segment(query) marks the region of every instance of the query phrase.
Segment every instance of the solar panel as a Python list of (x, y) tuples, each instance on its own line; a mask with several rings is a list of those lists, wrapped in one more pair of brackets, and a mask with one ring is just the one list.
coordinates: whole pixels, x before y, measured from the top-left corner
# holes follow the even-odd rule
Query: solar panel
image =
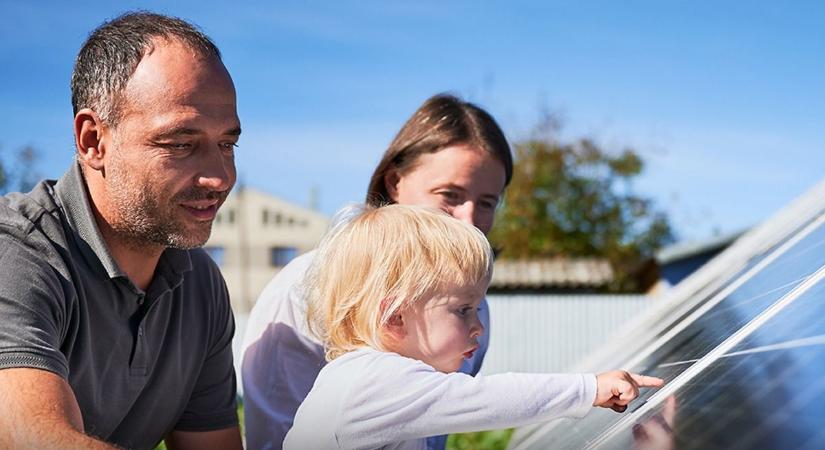
[[(753, 264), (723, 290), (705, 302), (705, 308), (696, 312), (695, 317), (683, 319), (678, 328), (673, 328), (645, 353), (641, 353), (625, 366), (632, 371), (660, 377), (671, 381), (704, 356), (805, 280), (820, 267), (825, 264), (825, 215), (785, 244)], [(559, 427), (558, 432), (549, 434), (539, 442), (547, 448), (582, 448), (624, 417), (609, 410), (599, 409), (591, 411), (583, 420), (563, 419), (547, 427)], [(637, 402), (643, 402), (655, 392), (646, 390)]]
[[(750, 329), (743, 328), (726, 350), (711, 359), (707, 365), (684, 379), (678, 379), (675, 391), (676, 413), (671, 424), (673, 442), (659, 442), (663, 448), (668, 444), (677, 449), (825, 449), (825, 333), (825, 272), (824, 265), (813, 280), (808, 280), (808, 285), (783, 299), (788, 305), (765, 313), (768, 318)], [(641, 425), (659, 420), (663, 410), (662, 401), (668, 392), (657, 394), (659, 402), (632, 420), (626, 420), (593, 444), (593, 448), (620, 449), (632, 448), (644, 435)]]
[[(825, 399), (825, 364), (825, 283), (812, 284), (813, 277), (822, 277), (825, 265), (825, 204), (822, 193), (825, 182), (759, 229), (747, 243), (755, 250), (724, 259), (727, 265), (714, 264), (714, 275), (694, 284), (681, 302), (660, 309), (629, 335), (635, 339), (624, 342), (624, 347), (612, 346), (618, 356), (591, 360), (590, 367), (604, 363), (664, 378), (669, 382), (661, 391), (646, 391), (627, 414), (594, 408), (583, 420), (564, 419), (515, 431), (510, 449), (551, 448), (688, 448), (825, 448)], [(676, 393), (675, 441), (644, 447), (639, 439), (649, 430), (666, 430), (661, 419), (673, 406), (665, 394)], [(765, 317), (778, 314), (763, 324)]]

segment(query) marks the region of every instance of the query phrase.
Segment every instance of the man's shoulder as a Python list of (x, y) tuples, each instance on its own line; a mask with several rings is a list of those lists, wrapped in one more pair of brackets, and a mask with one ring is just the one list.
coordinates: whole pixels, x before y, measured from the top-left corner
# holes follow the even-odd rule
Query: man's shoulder
[[(178, 252), (177, 258), (188, 258), (189, 270), (185, 270), (183, 274), (183, 280), (184, 288), (189, 295), (208, 296), (212, 301), (209, 303), (214, 303), (219, 307), (229, 303), (229, 299), (226, 285), (222, 274), (218, 265), (206, 251), (201, 248), (197, 248)], [(178, 261), (178, 269), (180, 269), (182, 263), (185, 268), (186, 264)], [(203, 301), (197, 303), (203, 304)]]
[(12, 192), (0, 197), (0, 233), (14, 235), (21, 237), (26, 236), (45, 221), (53, 225), (60, 222), (60, 216), (57, 212), (59, 208), (54, 198), (53, 187), (53, 181), (42, 181), (29, 193)]
[(60, 264), (62, 260), (61, 253), (56, 247), (67, 247), (66, 237), (62, 221), (63, 217), (59, 212), (59, 207), (53, 198), (52, 183), (45, 181), (40, 183), (30, 193), (13, 192), (0, 197), (0, 249), (4, 254), (35, 261), (47, 262), (51, 265)]
[(212, 277), (221, 275), (219, 267), (212, 257), (208, 253), (207, 251), (202, 248), (195, 248), (186, 251), (191, 262), (192, 270), (196, 275)]

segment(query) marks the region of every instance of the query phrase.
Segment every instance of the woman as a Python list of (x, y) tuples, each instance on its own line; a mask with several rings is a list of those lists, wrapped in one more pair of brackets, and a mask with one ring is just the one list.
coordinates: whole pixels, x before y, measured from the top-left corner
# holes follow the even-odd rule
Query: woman
[[(492, 227), (496, 207), (512, 175), (512, 158), (509, 144), (494, 119), (481, 108), (450, 95), (436, 95), (425, 102), (402, 127), (376, 168), (369, 184), (366, 201), (373, 206), (394, 203), (436, 207), (463, 221), (472, 224), (486, 234)], [(315, 252), (310, 252), (294, 260), (278, 273), (264, 290), (252, 310), (244, 339), (242, 363), (247, 446), (250, 450), (280, 448), (300, 403), (306, 397), (325, 362), (323, 346), (306, 330), (305, 299), (302, 283)], [(489, 313), (485, 299), (481, 305), (480, 318), (486, 330), (477, 352), (462, 367), (460, 371), (474, 375), (479, 371), (490, 337)], [(428, 439), (429, 448), (442, 449), (446, 442), (446, 436)]]

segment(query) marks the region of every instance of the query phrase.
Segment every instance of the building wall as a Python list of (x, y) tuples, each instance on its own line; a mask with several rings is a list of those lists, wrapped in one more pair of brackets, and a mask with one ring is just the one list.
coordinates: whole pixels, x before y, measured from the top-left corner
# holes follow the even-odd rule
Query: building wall
[(491, 343), (481, 373), (488, 374), (508, 372), (566, 372), (581, 358), (594, 349), (607, 343), (625, 325), (631, 322), (655, 301), (654, 297), (642, 295), (516, 295), (497, 294), (488, 296), (491, 318)]
[(296, 256), (315, 248), (326, 231), (329, 221), (326, 217), (312, 210), (295, 205), (272, 196), (249, 189), (243, 189), (230, 196), (222, 207), (214, 223), (211, 236), (205, 247), (218, 262), (227, 284), (235, 313), (245, 313), (249, 311), (262, 290), (288, 259), (284, 258), (279, 264), (273, 264), (272, 249), (281, 248), (284, 255)]

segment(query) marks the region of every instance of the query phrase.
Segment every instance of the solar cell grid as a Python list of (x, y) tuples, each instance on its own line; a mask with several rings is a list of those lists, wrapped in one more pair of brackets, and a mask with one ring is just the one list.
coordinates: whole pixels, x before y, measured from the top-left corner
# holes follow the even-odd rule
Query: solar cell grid
[[(715, 361), (705, 370), (676, 390), (677, 413), (673, 428), (675, 448), (682, 449), (818, 449), (825, 448), (825, 337), (825, 282), (820, 281)], [(628, 422), (599, 448), (632, 448), (634, 444), (633, 425), (644, 423), (662, 412), (661, 407), (651, 409), (634, 422)]]
[[(801, 238), (775, 259), (768, 263), (702, 315), (655, 349), (643, 359), (630, 365), (632, 371), (661, 377), (670, 382), (692, 365), (805, 280), (825, 263), (825, 216), (812, 227), (808, 234)], [(582, 448), (595, 441), (604, 431), (617, 424), (625, 416), (606, 410), (599, 409), (591, 411), (583, 420), (561, 420), (552, 425), (554, 431), (542, 437), (536, 446), (555, 448)], [(641, 406), (655, 391), (645, 391), (636, 404)]]

